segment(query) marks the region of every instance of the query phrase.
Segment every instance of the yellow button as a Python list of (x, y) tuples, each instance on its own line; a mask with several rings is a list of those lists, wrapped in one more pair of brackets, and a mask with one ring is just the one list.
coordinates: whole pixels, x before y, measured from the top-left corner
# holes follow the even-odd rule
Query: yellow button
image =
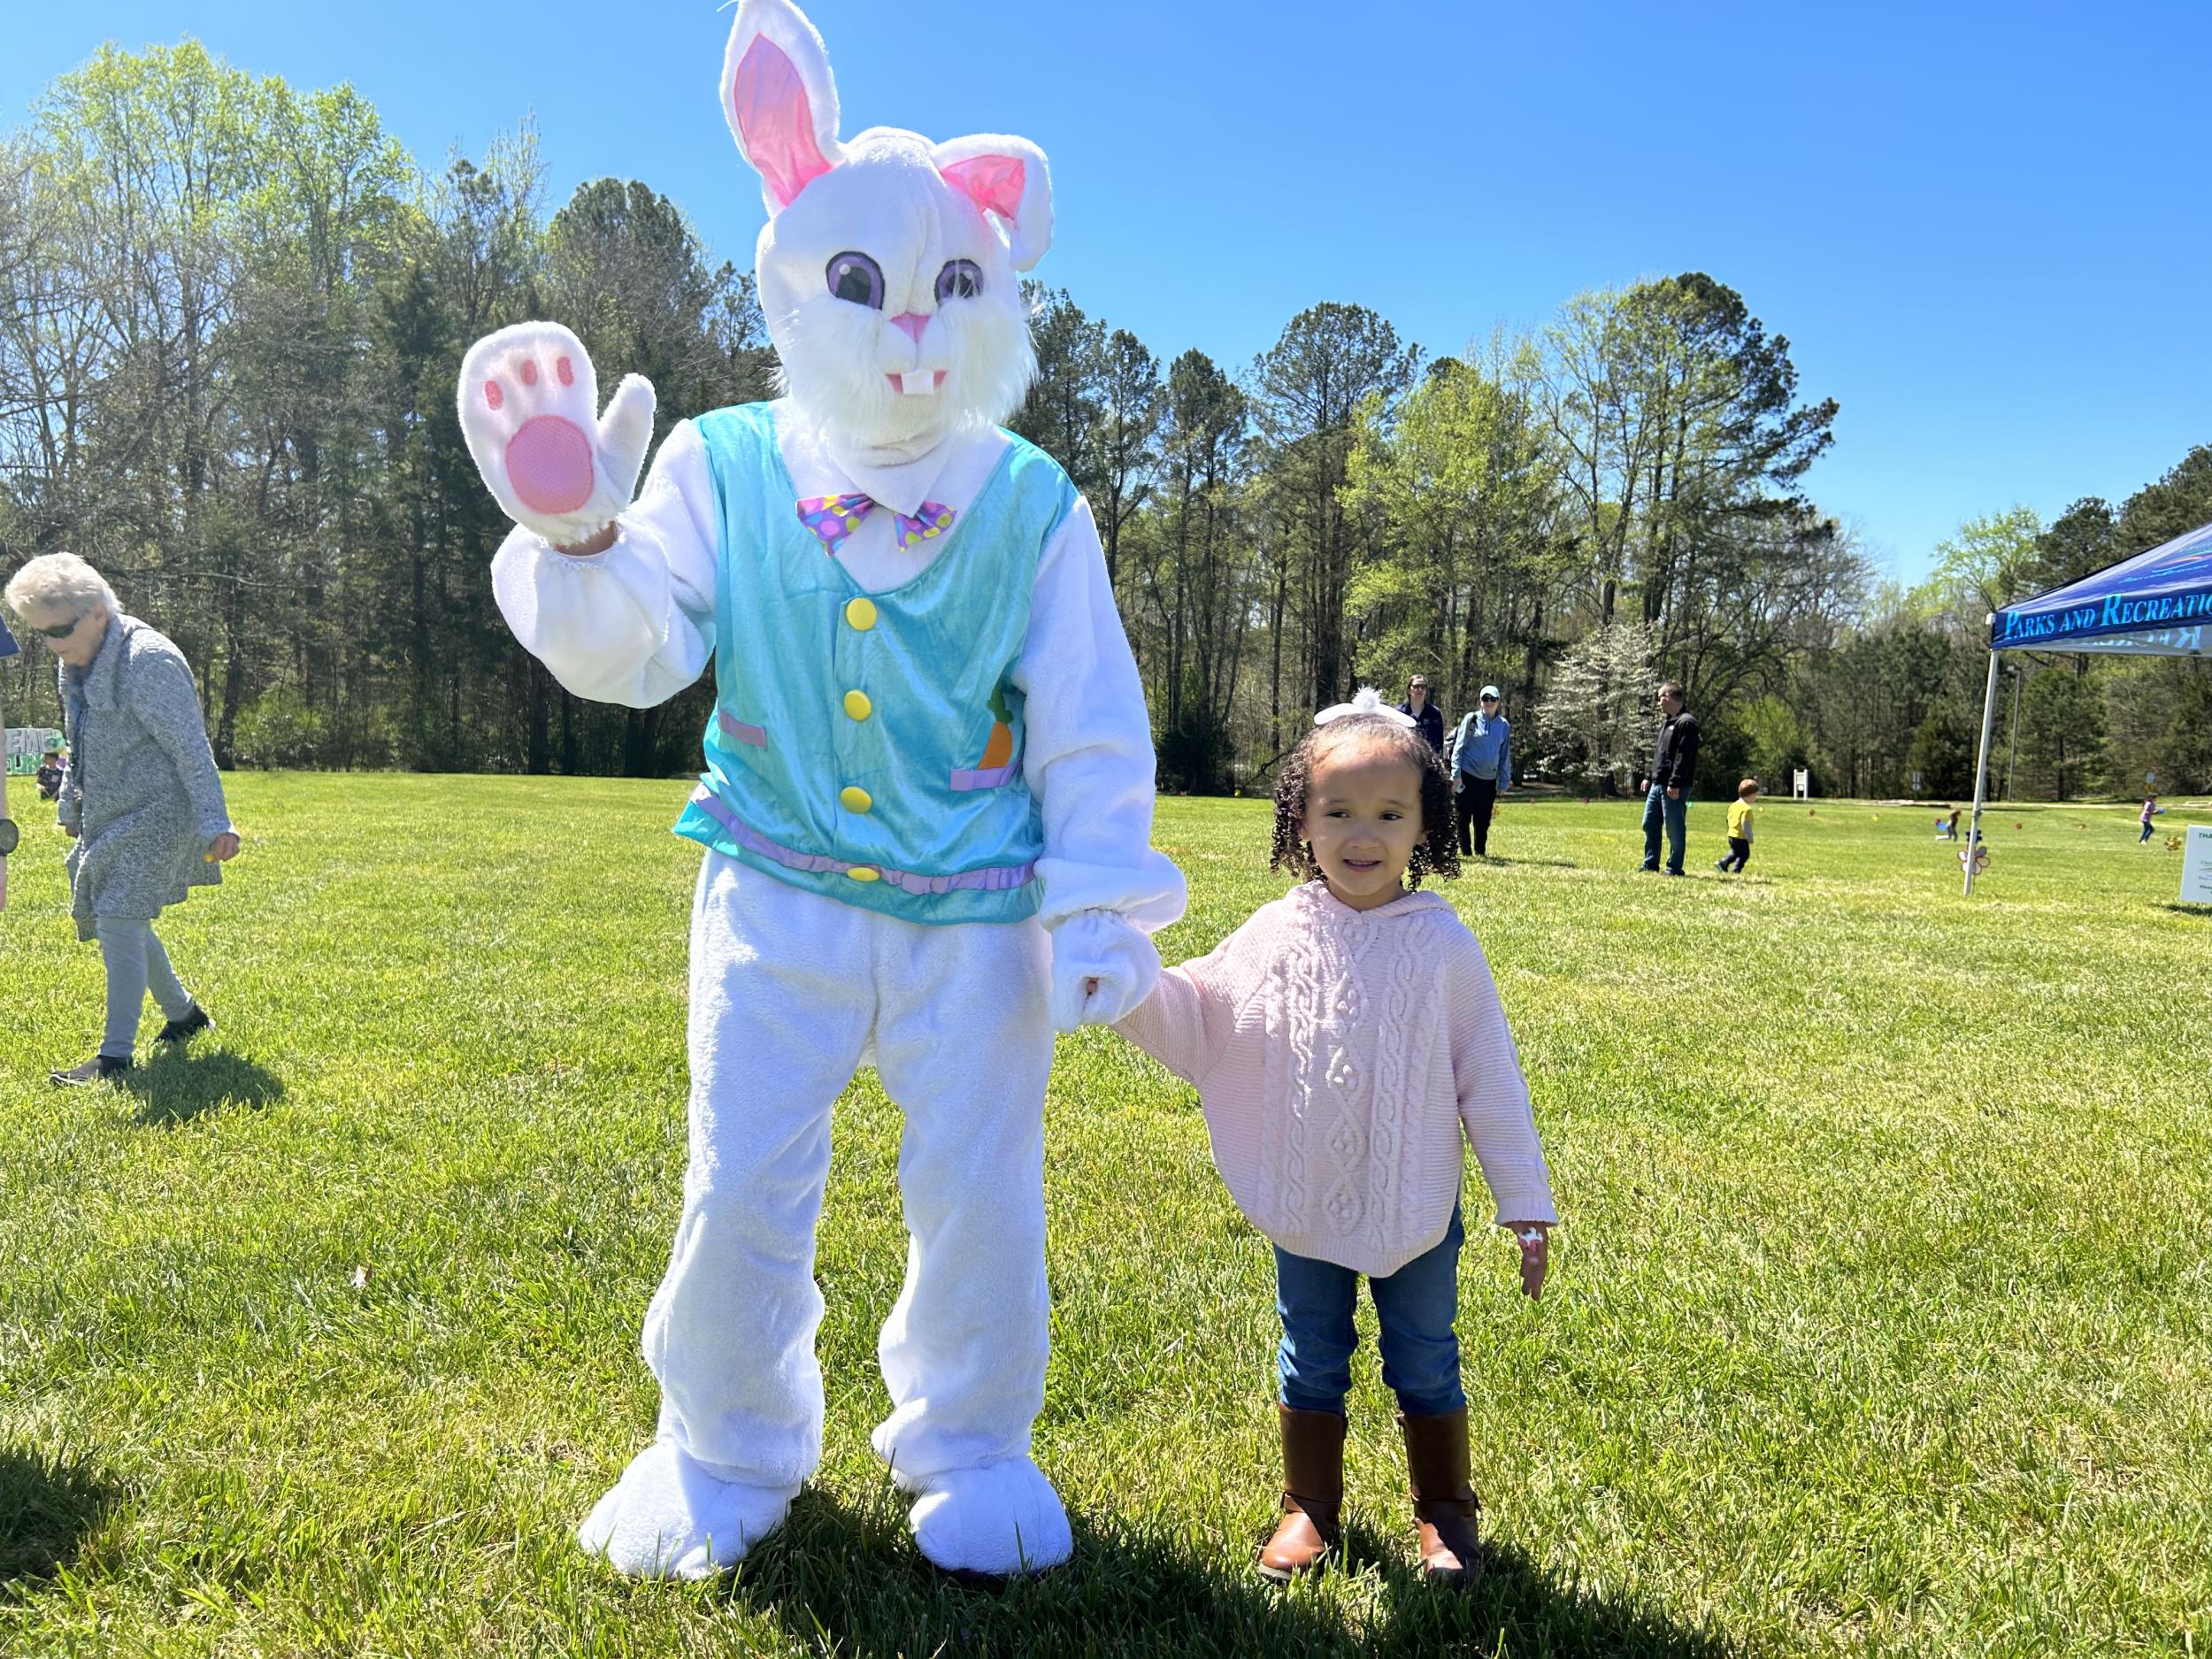
[(855, 689), (848, 692), (843, 698), (843, 707), (849, 718), (856, 721), (864, 721), (870, 718), (872, 711), (872, 703), (864, 692)]
[(847, 787), (841, 792), (840, 800), (846, 810), (855, 813), (867, 813), (872, 809), (872, 799), (869, 793), (856, 787)]
[(864, 883), (879, 880), (881, 872), (877, 869), (870, 866), (856, 865), (849, 868), (846, 872), (849, 879)]
[(858, 631), (868, 631), (875, 626), (878, 618), (878, 609), (867, 597), (856, 597), (849, 602), (845, 609), (845, 618), (850, 626)]

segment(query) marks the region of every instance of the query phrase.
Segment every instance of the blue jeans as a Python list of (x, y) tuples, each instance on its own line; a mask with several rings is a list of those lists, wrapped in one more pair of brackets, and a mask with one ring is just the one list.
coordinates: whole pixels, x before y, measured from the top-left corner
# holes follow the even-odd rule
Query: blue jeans
[(1686, 808), (1690, 801), (1686, 789), (1678, 798), (1668, 799), (1664, 786), (1654, 785), (1647, 794), (1642, 825), (1646, 838), (1643, 870), (1659, 869), (1663, 824), (1668, 845), (1668, 870), (1678, 875), (1683, 868)]
[[(1407, 1416), (1443, 1416), (1460, 1410), (1465, 1404), (1454, 1322), (1456, 1308), (1456, 1270), (1464, 1235), (1456, 1205), (1442, 1240), (1390, 1275), (1368, 1280), (1379, 1317), (1383, 1379)], [(1350, 1361), (1357, 1345), (1354, 1312), (1360, 1274), (1336, 1264), (1294, 1255), (1276, 1247), (1279, 1310), (1283, 1332), (1279, 1355), (1281, 1402), (1294, 1409), (1342, 1415), (1350, 1383)]]

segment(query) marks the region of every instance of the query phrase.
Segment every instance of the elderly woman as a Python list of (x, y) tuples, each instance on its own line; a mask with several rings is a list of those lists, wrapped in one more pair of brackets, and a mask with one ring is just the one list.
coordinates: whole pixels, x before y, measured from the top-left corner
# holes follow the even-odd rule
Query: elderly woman
[(107, 978), (106, 1028), (95, 1057), (50, 1078), (62, 1087), (97, 1082), (132, 1067), (138, 1022), (149, 988), (168, 1020), (157, 1041), (180, 1044), (213, 1023), (176, 978), (151, 926), (165, 906), (181, 902), (193, 887), (220, 882), (219, 864), (235, 856), (241, 845), (227, 816), (191, 672), (178, 648), (154, 629), (122, 612), (109, 585), (90, 565), (63, 552), (32, 559), (5, 585), (5, 604), (58, 658), (61, 698), (72, 759), (58, 811), (62, 829), (76, 841), (67, 862), (79, 937), (100, 943)]

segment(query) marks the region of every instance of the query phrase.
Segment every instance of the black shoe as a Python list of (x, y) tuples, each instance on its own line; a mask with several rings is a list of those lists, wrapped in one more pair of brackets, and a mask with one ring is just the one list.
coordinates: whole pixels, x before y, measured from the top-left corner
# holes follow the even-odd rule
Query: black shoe
[(1718, 871), (1724, 872), (1730, 872), (1732, 866), (1728, 859), (1723, 859), (1716, 862), (1714, 867)]
[(159, 1044), (182, 1044), (200, 1032), (212, 1028), (214, 1023), (205, 1010), (196, 1002), (184, 1018), (167, 1022), (154, 1041)]
[(56, 1071), (50, 1073), (50, 1080), (54, 1086), (70, 1087), (85, 1086), (106, 1080), (134, 1068), (133, 1060), (99, 1054), (78, 1066), (66, 1071)]
[(1685, 876), (1686, 872), (1683, 869), (1671, 867), (1664, 870), (1663, 874), (1669, 877), (1679, 878)]

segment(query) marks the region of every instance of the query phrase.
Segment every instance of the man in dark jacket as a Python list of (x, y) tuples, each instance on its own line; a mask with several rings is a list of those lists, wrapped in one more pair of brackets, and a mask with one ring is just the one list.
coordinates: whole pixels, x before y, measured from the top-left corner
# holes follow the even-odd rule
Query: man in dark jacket
[(1413, 718), (1433, 752), (1441, 755), (1444, 744), (1443, 721), (1440, 710), (1430, 700), (1429, 684), (1425, 676), (1416, 674), (1409, 681), (1408, 700), (1399, 706), (1399, 711)]
[(1642, 820), (1646, 841), (1642, 871), (1659, 872), (1663, 827), (1667, 843), (1666, 875), (1682, 877), (1686, 815), (1700, 733), (1697, 720), (1686, 711), (1684, 686), (1679, 681), (1669, 681), (1659, 689), (1656, 701), (1663, 719)]

